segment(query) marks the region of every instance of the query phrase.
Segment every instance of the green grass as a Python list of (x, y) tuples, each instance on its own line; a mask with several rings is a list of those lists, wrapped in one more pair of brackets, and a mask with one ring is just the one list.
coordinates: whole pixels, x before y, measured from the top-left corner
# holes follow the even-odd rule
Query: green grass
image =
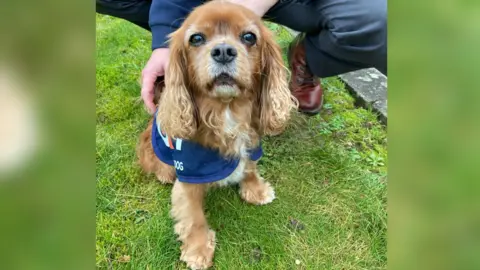
[[(260, 170), (275, 188), (277, 199), (271, 204), (264, 206), (250, 206), (241, 200), (235, 187), (214, 190), (207, 195), (206, 210), (209, 223), (216, 232), (218, 241), (214, 261), (216, 269), (386, 269), (386, 168), (387, 164), (386, 131), (379, 123), (374, 113), (354, 106), (354, 101), (337, 78), (330, 78), (322, 81), (325, 92), (325, 105), (321, 114), (313, 117), (296, 116), (292, 125), (282, 136), (264, 139), (264, 156), (260, 162)], [(138, 83), (139, 75), (150, 54), (150, 34), (132, 24), (106, 16), (97, 15), (97, 68), (96, 135), (97, 195), (96, 264), (98, 268), (117, 269), (186, 269), (185, 265), (179, 261), (179, 244), (176, 240), (169, 215), (171, 186), (162, 186), (153, 177), (144, 175), (136, 163), (135, 150), (138, 134), (146, 127), (149, 117), (138, 101), (140, 88)], [(286, 48), (292, 36), (279, 26), (268, 24), (276, 34), (282, 48)]]

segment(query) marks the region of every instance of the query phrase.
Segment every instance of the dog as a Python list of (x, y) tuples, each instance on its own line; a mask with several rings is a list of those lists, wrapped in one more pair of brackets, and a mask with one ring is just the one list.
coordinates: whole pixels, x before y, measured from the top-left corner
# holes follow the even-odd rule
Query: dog
[(285, 128), (292, 112), (297, 106), (297, 101), (290, 93), (287, 80), (287, 70), (283, 64), (281, 51), (272, 34), (257, 15), (242, 6), (226, 2), (212, 1), (193, 10), (178, 30), (169, 36), (170, 59), (165, 79), (165, 86), (161, 93), (157, 111), (145, 131), (141, 134), (137, 152), (140, 164), (144, 171), (155, 174), (159, 181), (164, 184), (173, 183), (171, 215), (175, 222), (174, 231), (182, 243), (180, 259), (192, 269), (206, 269), (212, 265), (215, 246), (215, 233), (209, 227), (204, 214), (203, 205), (205, 193), (210, 187), (239, 184), (241, 198), (250, 204), (263, 205), (272, 202), (275, 197), (274, 188), (260, 176), (257, 170), (257, 161), (262, 156), (261, 136), (280, 134)]

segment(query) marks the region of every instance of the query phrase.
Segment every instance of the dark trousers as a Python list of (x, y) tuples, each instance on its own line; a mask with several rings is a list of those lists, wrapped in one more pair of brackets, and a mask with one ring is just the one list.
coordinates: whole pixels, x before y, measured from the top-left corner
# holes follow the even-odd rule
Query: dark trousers
[[(292, 29), (306, 34), (305, 40), (306, 58), (308, 66), (314, 74), (320, 77), (328, 77), (364, 68), (373, 67), (387, 75), (387, 0), (279, 0), (277, 4), (268, 11), (264, 19), (286, 26)], [(151, 1), (145, 0), (96, 0), (97, 12), (125, 19), (145, 29), (150, 30), (148, 23), (149, 10)]]

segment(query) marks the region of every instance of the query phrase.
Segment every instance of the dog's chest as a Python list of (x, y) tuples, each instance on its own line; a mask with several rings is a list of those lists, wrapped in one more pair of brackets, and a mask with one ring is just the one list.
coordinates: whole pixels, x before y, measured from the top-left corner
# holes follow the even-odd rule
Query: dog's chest
[(234, 139), (232, 145), (236, 154), (240, 159), (240, 161), (237, 167), (232, 174), (231, 174), (226, 178), (222, 180), (217, 182), (217, 186), (224, 186), (236, 184), (243, 180), (244, 176), (245, 167), (246, 161), (249, 157), (247, 150), (247, 145), (249, 141), (249, 137), (247, 132), (239, 130), (239, 125), (231, 111), (228, 106), (224, 113), (224, 131), (228, 136), (232, 136)]
[(237, 125), (233, 116), (225, 112), (225, 124), (221, 127), (231, 133), (228, 135), (223, 131), (225, 138), (232, 138), (227, 143), (230, 152), (229, 155), (223, 155), (218, 150), (207, 147), (193, 141), (172, 138), (163, 132), (160, 123), (157, 123), (155, 117), (153, 125), (157, 127), (152, 129), (152, 146), (156, 156), (163, 162), (167, 164), (175, 167), (177, 176), (180, 182), (195, 183), (212, 183), (216, 182), (216, 185), (224, 186), (240, 182), (244, 177), (246, 165), (250, 160), (255, 161), (259, 159), (263, 153), (260, 145), (250, 150), (248, 142), (249, 137), (240, 135), (238, 131), (243, 127)]
[(237, 167), (229, 176), (222, 180), (215, 182), (216, 185), (222, 187), (220, 186), (225, 186), (237, 184), (242, 181), (244, 177), (245, 167), (246, 162), (243, 158), (239, 163)]
[(245, 130), (241, 130), (240, 126), (238, 122), (235, 118), (229, 107), (227, 107), (224, 113), (224, 131), (226, 134), (226, 136), (233, 138), (232, 146), (234, 150), (235, 155), (242, 159), (248, 157), (247, 146), (250, 140), (248, 133), (249, 132)]

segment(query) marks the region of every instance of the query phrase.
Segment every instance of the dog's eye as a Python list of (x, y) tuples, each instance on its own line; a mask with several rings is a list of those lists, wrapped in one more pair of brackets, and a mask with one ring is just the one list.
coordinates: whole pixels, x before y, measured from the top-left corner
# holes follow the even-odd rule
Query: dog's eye
[(206, 41), (205, 36), (202, 34), (196, 33), (198, 34), (194, 34), (190, 37), (189, 42), (192, 46), (199, 46), (203, 45)]
[(246, 44), (247, 45), (251, 46), (255, 44), (256, 42), (256, 38), (255, 34), (251, 33), (252, 32), (248, 32), (243, 34), (242, 34), (241, 38), (242, 42)]

